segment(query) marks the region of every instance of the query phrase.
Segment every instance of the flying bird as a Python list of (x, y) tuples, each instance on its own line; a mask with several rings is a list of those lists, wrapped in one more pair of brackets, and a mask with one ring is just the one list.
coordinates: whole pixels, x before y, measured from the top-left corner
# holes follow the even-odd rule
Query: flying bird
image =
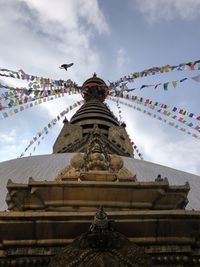
[(71, 64), (63, 64), (58, 68), (65, 69), (67, 71), (68, 68), (74, 65), (74, 63), (69, 63)]

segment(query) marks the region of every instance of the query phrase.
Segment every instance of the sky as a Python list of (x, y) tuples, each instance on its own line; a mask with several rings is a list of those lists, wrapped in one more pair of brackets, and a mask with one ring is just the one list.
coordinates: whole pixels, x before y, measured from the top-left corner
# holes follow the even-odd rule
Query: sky
[[(199, 49), (200, 39), (199, 29), (200, 21), (200, 0), (77, 0), (0, 0), (0, 67), (15, 70), (23, 69), (26, 73), (56, 79), (71, 79), (80, 85), (95, 72), (107, 83), (134, 72), (143, 70), (154, 66), (175, 65), (200, 59)], [(200, 175), (200, 141), (178, 130), (139, 112), (121, 105), (122, 117), (127, 126), (127, 131), (131, 139), (137, 146), (145, 160)], [(10, 160), (19, 157), (34, 136), (65, 108), (81, 98), (78, 94), (51, 101), (27, 110), (16, 115), (0, 121), (0, 161)], [(134, 92), (139, 96), (161, 102), (171, 106), (180, 107), (199, 115), (200, 84), (188, 78), (187, 81), (178, 85), (175, 89), (171, 87), (167, 90), (148, 88)], [(199, 71), (185, 71), (161, 74), (138, 79), (134, 82), (134, 87), (152, 83), (165, 82), (197, 75)], [(62, 122), (59, 122), (49, 133), (37, 148), (33, 155), (52, 153), (52, 147), (62, 127)], [(12, 85), (23, 85), (16, 79), (0, 78), (0, 82)], [(75, 63), (67, 72), (58, 68), (62, 63)], [(118, 110), (115, 103), (107, 101), (114, 113), (118, 116)], [(68, 120), (77, 109), (75, 109), (67, 115)], [(133, 84), (130, 84), (128, 88), (132, 88)]]

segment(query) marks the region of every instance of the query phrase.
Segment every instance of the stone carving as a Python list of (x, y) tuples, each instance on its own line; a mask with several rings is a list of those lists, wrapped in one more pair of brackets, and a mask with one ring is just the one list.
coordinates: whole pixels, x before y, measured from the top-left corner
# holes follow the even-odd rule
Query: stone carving
[(77, 153), (71, 160), (70, 162), (72, 167), (76, 170), (80, 170), (82, 169), (84, 165), (84, 161), (83, 156), (79, 153)]
[(153, 266), (151, 260), (150, 256), (146, 255), (144, 248), (131, 244), (129, 240), (123, 235), (115, 230), (113, 226), (114, 222), (108, 220), (107, 215), (101, 206), (97, 211), (97, 212), (91, 225), (88, 231), (75, 239), (73, 243), (66, 247), (61, 250), (50, 262), (49, 267), (76, 267), (90, 267), (88, 266), (105, 267), (111, 266), (120, 267), (137, 267), (142, 266), (147, 267)]
[(136, 177), (125, 168), (123, 166), (123, 162), (122, 158), (116, 155), (109, 155), (107, 151), (106, 147), (104, 143), (101, 139), (101, 133), (97, 126), (95, 126), (89, 141), (87, 150), (85, 154), (78, 153), (71, 159), (70, 166), (66, 167), (60, 172), (56, 178), (56, 180), (74, 179), (87, 180), (97, 180), (116, 181), (120, 179), (135, 181)]
[(70, 165), (66, 167), (59, 172), (55, 179), (57, 181), (72, 180), (78, 180), (78, 179), (80, 176), (80, 171), (76, 170), (72, 165)]
[(94, 129), (91, 135), (91, 138), (89, 142), (87, 151), (84, 155), (85, 167), (85, 171), (94, 170), (99, 170), (101, 171), (106, 170), (108, 171), (110, 167), (110, 157), (106, 150), (105, 144), (101, 141), (101, 134), (97, 126), (95, 124)]
[(115, 173), (115, 171), (117, 172), (121, 169), (123, 168), (123, 160), (118, 156), (112, 156), (110, 162), (110, 167)]

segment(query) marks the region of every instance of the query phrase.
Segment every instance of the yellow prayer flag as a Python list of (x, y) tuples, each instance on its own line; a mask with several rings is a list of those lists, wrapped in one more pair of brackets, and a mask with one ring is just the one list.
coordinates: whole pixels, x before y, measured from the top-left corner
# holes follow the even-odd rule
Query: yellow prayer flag
[(175, 89), (177, 85), (177, 81), (172, 81), (172, 84)]
[(40, 83), (41, 80), (40, 77), (36, 77), (36, 83)]
[(14, 111), (12, 110), (11, 111), (10, 109), (9, 114), (11, 117), (14, 113)]

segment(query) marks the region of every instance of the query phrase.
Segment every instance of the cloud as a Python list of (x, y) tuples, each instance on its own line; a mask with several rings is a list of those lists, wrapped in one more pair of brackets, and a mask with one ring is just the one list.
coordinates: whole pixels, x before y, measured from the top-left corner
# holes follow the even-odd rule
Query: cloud
[[(179, 139), (181, 140), (177, 140), (171, 139), (169, 142), (167, 134), (164, 134), (161, 130), (156, 132), (157, 134), (154, 133), (151, 138), (145, 134), (139, 133), (142, 140), (142, 144), (141, 144), (144, 155), (146, 160), (158, 163), (159, 164), (171, 167), (177, 169), (185, 171), (191, 173), (198, 173), (200, 170), (197, 168), (199, 160), (198, 156), (200, 151), (197, 145), (197, 141), (189, 140), (183, 136)], [(190, 151), (190, 153), (187, 152)]]
[(153, 23), (157, 21), (164, 20), (169, 21), (177, 19), (186, 20), (193, 20), (199, 17), (200, 17), (200, 0), (136, 0), (136, 2), (134, 1), (132, 2), (137, 4), (136, 5), (140, 11), (145, 17), (149, 23)]
[(129, 59), (125, 50), (126, 49), (121, 48), (119, 50), (118, 48), (117, 55), (117, 59), (116, 57), (117, 61), (117, 64), (118, 68), (122, 69), (125, 65), (125, 64), (129, 62)]
[(87, 22), (87, 26), (93, 26), (100, 33), (109, 33), (109, 27), (104, 16), (99, 7), (97, 0), (75, 0), (77, 1), (69, 0), (67, 1), (63, 0), (59, 0), (59, 4), (55, 1), (44, 0), (42, 1), (26, 0), (22, 0), (26, 3), (32, 8), (35, 8), (42, 17), (43, 23), (47, 23), (51, 22), (60, 23), (68, 30), (78, 29), (80, 26), (80, 18)]
[[(2, 67), (15, 70), (23, 69), (26, 73), (56, 79), (66, 79), (70, 78), (80, 84), (95, 71), (100, 74), (103, 70), (103, 65), (101, 53), (94, 44), (94, 38), (98, 35), (108, 35), (110, 31), (109, 26), (98, 4), (98, 0), (58, 0), (60, 1), (48, 0), (39, 1), (31, 0), (0, 0), (0, 8), (2, 11), (0, 22), (1, 58), (0, 63)], [(1, 121), (0, 129), (2, 141), (1, 146), (1, 154), (0, 159), (3, 160), (18, 156), (24, 149), (35, 134), (46, 125), (49, 121), (70, 104), (75, 101), (66, 97), (57, 101), (41, 105)], [(7, 84), (15, 86), (23, 86), (25, 83), (15, 79), (2, 78), (1, 80)], [(66, 72), (58, 68), (62, 63), (74, 62), (74, 66)], [(16, 135), (9, 134), (10, 125), (11, 125)], [(7, 142), (13, 140), (13, 144), (4, 142), (3, 141), (7, 136)]]
[(80, 3), (78, 3), (78, 8), (79, 13), (82, 17), (86, 19), (86, 20), (89, 25), (93, 25), (98, 31), (100, 34), (104, 33), (109, 34), (110, 32), (110, 30), (105, 18), (103, 14), (100, 10), (99, 8), (98, 1), (88, 0), (80, 0)]
[[(97, 45), (96, 37), (106, 37), (112, 32), (97, 0), (23, 0), (0, 0), (1, 17), (0, 22), (1, 57), (0, 66), (15, 70), (21, 68), (27, 73), (45, 77), (66, 79), (71, 78), (80, 84), (94, 72), (107, 75), (109, 67), (105, 66), (103, 61), (106, 57), (101, 54), (105, 47), (103, 42)], [(144, 159), (183, 170), (195, 172), (199, 165), (197, 157), (199, 153), (196, 141), (173, 128), (162, 125), (142, 114), (138, 115), (131, 111), (125, 110), (124, 116), (127, 121), (127, 129), (132, 139), (144, 155)], [(1, 154), (0, 159), (8, 159), (19, 156), (34, 135), (62, 110), (72, 102), (71, 98), (65, 98), (43, 104), (1, 121), (0, 127), (1, 139)], [(148, 20), (154, 22), (162, 20), (172, 20), (177, 18), (185, 20), (191, 20), (196, 18), (200, 15), (199, 1), (189, 0), (172, 1), (154, 0), (132, 0)], [(51, 149), (54, 139), (59, 133), (61, 126), (60, 124), (52, 130), (43, 143), (36, 152), (45, 153)], [(129, 61), (126, 48), (120, 45), (116, 55), (116, 63), (118, 68), (124, 68)], [(66, 72), (59, 69), (58, 65), (73, 61), (75, 65)], [(112, 42), (112, 48), (116, 43), (112, 35)], [(110, 61), (110, 52), (106, 60)], [(13, 79), (10, 84), (15, 84)], [(115, 12), (110, 15), (115, 16)]]
[(102, 69), (102, 65), (100, 53), (93, 45), (92, 40), (96, 34), (103, 34), (107, 35), (109, 32), (109, 27), (103, 14), (99, 8), (97, 0), (79, 0), (75, 1), (71, 0), (60, 0), (59, 4), (53, 0), (34, 1), (30, 0), (7, 1), (0, 0), (0, 9), (4, 11), (1, 16), (0, 27), (1, 51), (1, 61), (7, 68), (23, 68), (26, 72), (59, 78), (58, 77), (62, 78), (66, 77), (66, 72), (62, 72), (57, 68), (61, 63), (74, 62), (74, 66), (70, 70), (70, 77), (75, 79), (79, 82), (96, 70), (99, 74)]
[[(200, 149), (198, 145), (199, 141), (191, 138), (191, 137), (184, 134), (171, 127), (160, 122), (143, 114), (135, 114), (132, 120), (129, 120), (127, 131), (131, 133), (132, 138), (136, 143), (141, 151), (140, 152), (144, 155), (144, 159), (148, 161), (157, 163), (162, 165), (192, 173), (199, 173), (200, 170), (198, 166), (199, 160), (198, 156), (200, 152)], [(130, 111), (126, 110), (126, 118), (131, 117)], [(174, 136), (176, 130), (176, 135), (180, 137), (175, 140)], [(142, 118), (143, 123), (140, 122)]]
[[(55, 100), (50, 103), (50, 102), (43, 103), (42, 107), (41, 107), (44, 111), (48, 112), (49, 116), (50, 118), (51, 116), (51, 120), (59, 115), (60, 113), (71, 105), (78, 101), (83, 100), (82, 96), (79, 94), (75, 94), (77, 95), (67, 95), (62, 98), (59, 98)], [(65, 116), (69, 119), (75, 111), (76, 110), (81, 107), (79, 105), (77, 108), (72, 110), (72, 112), (69, 112), (67, 116)]]
[(0, 133), (0, 143), (3, 144), (11, 144), (15, 142), (17, 136), (16, 135), (16, 130), (14, 129), (10, 130), (12, 131), (7, 131), (7, 133)]
[(21, 154), (21, 147), (23, 147), (28, 143), (28, 139), (23, 138), (19, 138), (20, 134), (23, 136), (21, 129), (17, 128), (19, 129), (10, 129), (0, 133), (0, 144), (1, 150), (0, 161), (7, 160), (5, 159), (11, 158), (15, 158)]
[[(152, 162), (173, 168), (192, 173), (197, 174), (200, 172), (199, 161), (199, 156), (200, 152), (199, 141), (177, 130), (146, 115), (120, 104), (122, 112), (122, 118), (125, 122), (127, 126), (126, 129), (129, 134), (132, 141), (138, 146), (139, 152), (143, 154), (144, 160)], [(109, 100), (108, 103), (114, 113), (118, 115), (118, 111), (116, 107), (116, 104)], [(180, 137), (175, 139), (174, 132)], [(135, 158), (139, 158), (136, 152), (135, 153)]]

